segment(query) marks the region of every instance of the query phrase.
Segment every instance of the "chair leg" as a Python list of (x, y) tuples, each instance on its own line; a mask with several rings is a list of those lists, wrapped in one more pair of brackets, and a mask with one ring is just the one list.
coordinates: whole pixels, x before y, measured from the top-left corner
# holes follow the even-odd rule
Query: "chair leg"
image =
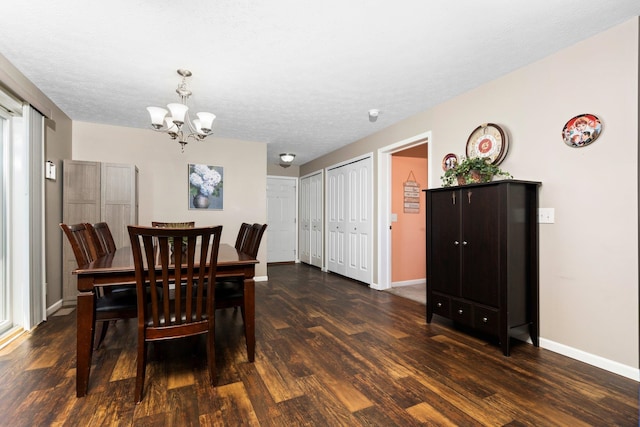
[(101, 332), (98, 341), (97, 345), (95, 346), (95, 350), (99, 349), (103, 341), (106, 336), (109, 324), (109, 321), (104, 321), (99, 323), (103, 324), (101, 326)]
[(135, 404), (142, 402), (144, 384), (146, 367), (146, 362), (147, 344), (144, 338), (143, 334), (139, 333), (138, 343), (137, 366), (136, 380), (135, 395)]
[(211, 386), (215, 387), (217, 383), (216, 375), (215, 354), (215, 328), (211, 328), (207, 334), (207, 361), (209, 372)]

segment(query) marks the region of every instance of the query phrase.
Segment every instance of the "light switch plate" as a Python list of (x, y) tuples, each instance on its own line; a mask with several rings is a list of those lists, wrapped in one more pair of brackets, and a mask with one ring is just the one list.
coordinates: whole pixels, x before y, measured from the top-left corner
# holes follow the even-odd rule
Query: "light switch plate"
[(396, 222), (398, 221), (398, 217), (396, 213), (391, 213), (391, 222)]
[(555, 221), (555, 209), (553, 208), (538, 208), (538, 223), (554, 223)]

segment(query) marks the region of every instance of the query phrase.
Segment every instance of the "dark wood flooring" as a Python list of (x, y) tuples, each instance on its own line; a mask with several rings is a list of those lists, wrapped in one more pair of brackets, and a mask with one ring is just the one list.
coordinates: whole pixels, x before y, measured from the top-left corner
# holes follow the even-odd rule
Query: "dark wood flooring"
[(190, 340), (152, 346), (149, 356), (144, 401), (134, 405), (136, 321), (120, 321), (110, 330), (103, 345), (94, 355), (88, 397), (75, 398), (75, 313), (52, 317), (28, 336), (0, 351), (0, 426), (177, 426), (204, 425), (237, 426), (403, 426), (426, 425), (465, 426), (483, 425), (538, 426), (638, 426), (638, 383), (577, 361), (525, 343), (515, 344), (509, 358), (504, 357), (496, 344), (462, 333), (438, 317), (429, 326), (425, 322), (425, 305), (368, 287), (304, 265), (277, 265), (268, 267), (269, 282), (256, 283), (256, 362), (247, 363), (240, 312), (229, 309), (218, 312), (216, 342), (218, 381), (216, 388), (209, 386), (202, 342)]

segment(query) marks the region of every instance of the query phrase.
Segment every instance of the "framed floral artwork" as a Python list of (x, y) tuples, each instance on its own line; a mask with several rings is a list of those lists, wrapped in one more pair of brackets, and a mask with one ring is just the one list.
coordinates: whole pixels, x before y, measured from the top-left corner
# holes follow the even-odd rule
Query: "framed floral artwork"
[(223, 175), (224, 177), (223, 167), (200, 164), (188, 164), (189, 199), (188, 204), (189, 209), (198, 209), (219, 210), (223, 210)]

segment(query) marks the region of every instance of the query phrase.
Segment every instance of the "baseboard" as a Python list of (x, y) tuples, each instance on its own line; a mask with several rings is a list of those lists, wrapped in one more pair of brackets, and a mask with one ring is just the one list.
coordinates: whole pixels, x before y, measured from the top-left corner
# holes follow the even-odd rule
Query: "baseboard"
[(54, 313), (61, 308), (62, 308), (63, 302), (62, 298), (61, 300), (59, 300), (49, 307), (47, 308), (46, 313), (47, 317), (51, 316)]
[(619, 375), (626, 377), (635, 381), (640, 382), (640, 369), (639, 369), (595, 355), (546, 339), (541, 338), (539, 341), (540, 347), (600, 368)]
[(400, 281), (392, 282), (391, 287), (395, 287), (408, 286), (414, 285), (425, 284), (426, 282), (426, 278), (421, 278), (423, 279), (416, 279), (404, 281)]

